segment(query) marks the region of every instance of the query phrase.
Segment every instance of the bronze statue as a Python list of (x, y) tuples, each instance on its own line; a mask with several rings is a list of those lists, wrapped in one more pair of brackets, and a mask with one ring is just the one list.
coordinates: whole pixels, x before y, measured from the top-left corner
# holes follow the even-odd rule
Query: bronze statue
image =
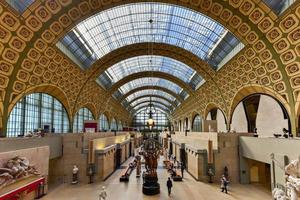
[(157, 159), (159, 158), (160, 152), (160, 145), (157, 140), (151, 139), (149, 139), (145, 141), (143, 145), (144, 149), (143, 154), (145, 161), (145, 166), (146, 172), (143, 173), (143, 177), (144, 181), (143, 186), (143, 193), (148, 195), (152, 195), (157, 194), (160, 192), (160, 187), (158, 181), (157, 174), (156, 170), (157, 170), (158, 163)]

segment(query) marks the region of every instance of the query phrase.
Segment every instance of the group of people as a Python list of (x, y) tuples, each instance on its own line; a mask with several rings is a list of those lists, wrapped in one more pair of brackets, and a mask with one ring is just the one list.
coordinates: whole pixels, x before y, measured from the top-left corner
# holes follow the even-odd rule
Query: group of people
[[(222, 175), (221, 182), (221, 191), (226, 193), (227, 194), (228, 192), (227, 187), (229, 182), (225, 176), (226, 175)], [(101, 191), (99, 195), (99, 200), (106, 200), (107, 195), (105, 186), (103, 186)], [(166, 184), (168, 190), (168, 194), (170, 197), (171, 193), (171, 190), (173, 186), (173, 184), (171, 178), (169, 177)]]
[(176, 160), (176, 156), (174, 156), (170, 154), (169, 155), (168, 157), (170, 161), (171, 161), (172, 158), (173, 162), (170, 162), (170, 163), (168, 167), (167, 168), (169, 172), (170, 172), (172, 177), (177, 175), (176, 172), (176, 168), (180, 168), (181, 172), (182, 179), (183, 177), (185, 167), (183, 162), (180, 162)]
[[(229, 182), (227, 178), (226, 179), (225, 175), (222, 175), (221, 180), (221, 192), (226, 192), (224, 193), (228, 194), (228, 186)], [(169, 177), (166, 184), (168, 191), (168, 195), (170, 196), (171, 194), (171, 190), (173, 186), (173, 184), (170, 178), (171, 177)]]

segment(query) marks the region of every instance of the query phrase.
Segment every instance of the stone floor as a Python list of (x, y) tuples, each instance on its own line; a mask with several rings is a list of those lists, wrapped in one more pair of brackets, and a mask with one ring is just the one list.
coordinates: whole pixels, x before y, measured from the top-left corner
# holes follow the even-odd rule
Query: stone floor
[(98, 200), (98, 193), (104, 184), (107, 188), (108, 200), (149, 200), (163, 200), (167, 199), (178, 200), (271, 200), (271, 193), (262, 187), (250, 185), (230, 185), (229, 194), (221, 193), (218, 184), (209, 184), (195, 181), (190, 175), (186, 173), (183, 182), (173, 182), (172, 194), (168, 198), (166, 183), (168, 176), (167, 170), (163, 169), (160, 161), (160, 165), (158, 171), (158, 176), (161, 187), (161, 192), (159, 195), (151, 196), (146, 196), (142, 194), (142, 178), (136, 178), (134, 170), (128, 183), (119, 182), (119, 176), (122, 170), (118, 170), (104, 182), (95, 183), (93, 184), (66, 185), (61, 185), (52, 190), (42, 199), (45, 200)]

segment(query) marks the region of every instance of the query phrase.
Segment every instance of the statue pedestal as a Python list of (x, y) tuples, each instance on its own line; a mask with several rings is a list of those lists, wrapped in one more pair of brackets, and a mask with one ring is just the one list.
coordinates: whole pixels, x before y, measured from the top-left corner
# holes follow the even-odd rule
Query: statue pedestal
[(144, 179), (143, 188), (143, 193), (146, 195), (155, 195), (160, 193), (160, 183), (159, 185), (157, 176), (155, 176), (145, 175)]

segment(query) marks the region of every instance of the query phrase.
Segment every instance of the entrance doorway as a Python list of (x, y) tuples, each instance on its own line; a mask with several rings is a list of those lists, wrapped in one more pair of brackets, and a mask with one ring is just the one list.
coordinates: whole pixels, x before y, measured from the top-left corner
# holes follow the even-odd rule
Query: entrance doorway
[(257, 161), (256, 160), (248, 159), (247, 162), (248, 162), (249, 172), (249, 180), (250, 184), (255, 184), (260, 185), (268, 189), (269, 190), (271, 190), (271, 175), (270, 164)]

